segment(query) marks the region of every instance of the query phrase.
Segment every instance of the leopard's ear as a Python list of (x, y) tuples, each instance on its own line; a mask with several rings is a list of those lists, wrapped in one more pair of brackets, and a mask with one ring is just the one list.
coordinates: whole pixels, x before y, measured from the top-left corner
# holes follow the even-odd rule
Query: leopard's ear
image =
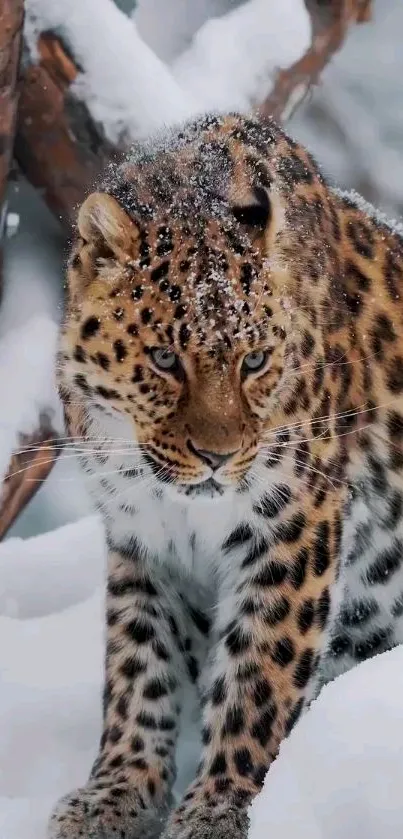
[(246, 194), (233, 196), (232, 203), (232, 210), (235, 217), (240, 224), (244, 225), (252, 230), (254, 229), (258, 231), (266, 228), (271, 219), (271, 204), (268, 189), (257, 186), (244, 192)]
[(124, 264), (131, 259), (135, 258), (140, 232), (138, 226), (122, 208), (116, 199), (106, 193), (94, 192), (83, 202), (78, 215), (78, 231), (84, 242), (93, 245), (98, 251), (98, 256), (113, 256), (120, 262)]

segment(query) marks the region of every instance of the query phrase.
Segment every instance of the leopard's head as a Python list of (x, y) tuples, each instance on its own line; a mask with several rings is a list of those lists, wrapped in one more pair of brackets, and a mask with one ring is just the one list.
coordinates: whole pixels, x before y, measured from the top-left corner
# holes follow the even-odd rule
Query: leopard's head
[(327, 257), (317, 238), (298, 221), (302, 201), (308, 204), (307, 188), (319, 199), (322, 182), (313, 164), (279, 129), (236, 117), (207, 120), (136, 153), (99, 190), (88, 197), (78, 213), (78, 233), (69, 264), (67, 310), (61, 341), (59, 377), (62, 395), (83, 405), (88, 415), (99, 407), (106, 415), (124, 417), (126, 430), (157, 478), (190, 498), (200, 494), (219, 495), (231, 489), (241, 491), (252, 481), (259, 463), (269, 463), (284, 436), (284, 429), (307, 421), (323, 398), (323, 375), (317, 375), (323, 361), (323, 308), (326, 286), (320, 282), (321, 262)]

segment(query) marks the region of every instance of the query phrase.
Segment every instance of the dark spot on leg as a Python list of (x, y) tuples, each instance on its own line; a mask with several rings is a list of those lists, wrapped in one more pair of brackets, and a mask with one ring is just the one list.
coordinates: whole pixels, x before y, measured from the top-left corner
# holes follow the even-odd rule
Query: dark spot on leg
[(270, 700), (272, 693), (272, 689), (269, 683), (266, 679), (260, 679), (256, 684), (253, 693), (253, 699), (256, 707), (260, 707), (265, 704)]
[(244, 715), (241, 707), (237, 706), (232, 706), (227, 712), (225, 720), (222, 731), (223, 736), (234, 736), (242, 732), (245, 723), (244, 719)]
[(283, 638), (278, 641), (274, 646), (272, 654), (272, 660), (276, 663), (281, 667), (285, 667), (289, 665), (294, 658), (295, 654), (295, 650), (293, 642), (290, 638)]
[(309, 553), (307, 548), (302, 548), (299, 552), (297, 556), (296, 560), (291, 572), (291, 581), (294, 588), (298, 590), (301, 588), (305, 580), (306, 575), (306, 571), (309, 558)]
[(288, 736), (292, 729), (295, 725), (299, 718), (303, 709), (304, 699), (301, 697), (296, 703), (289, 716), (286, 723), (286, 735)]
[(298, 616), (298, 626), (301, 634), (305, 634), (311, 627), (313, 623), (315, 615), (314, 606), (314, 601), (310, 598), (303, 603), (300, 608)]
[(234, 752), (233, 757), (235, 767), (238, 774), (242, 776), (246, 776), (250, 774), (253, 769), (253, 763), (251, 755), (249, 749), (245, 747), (246, 748), (239, 749)]
[(218, 752), (215, 757), (210, 767), (209, 772), (212, 776), (225, 773), (227, 769), (227, 764), (225, 756), (223, 752)]
[(301, 655), (294, 672), (293, 683), (299, 689), (304, 689), (308, 683), (312, 675), (313, 655), (313, 651), (310, 649), (306, 649)]
[(318, 525), (316, 533), (316, 539), (314, 547), (314, 573), (319, 576), (323, 575), (329, 566), (331, 560), (329, 546), (329, 540), (330, 530), (328, 521), (323, 521)]
[(326, 587), (322, 592), (322, 593), (316, 604), (316, 620), (319, 628), (324, 629), (326, 625), (328, 619), (330, 608), (331, 603), (329, 589)]
[(100, 327), (101, 322), (99, 318), (95, 316), (91, 316), (85, 321), (81, 328), (81, 336), (82, 340), (86, 340), (95, 335), (98, 331)]
[(403, 555), (403, 548), (402, 544), (399, 540), (395, 540), (391, 547), (379, 553), (374, 562), (369, 567), (364, 575), (364, 581), (370, 585), (379, 584), (384, 584), (388, 583), (391, 576), (400, 568)]
[(277, 714), (276, 706), (273, 704), (266, 709), (262, 713), (252, 727), (251, 732), (251, 736), (255, 739), (259, 741), (263, 748), (265, 748), (271, 736), (272, 726), (276, 718)]

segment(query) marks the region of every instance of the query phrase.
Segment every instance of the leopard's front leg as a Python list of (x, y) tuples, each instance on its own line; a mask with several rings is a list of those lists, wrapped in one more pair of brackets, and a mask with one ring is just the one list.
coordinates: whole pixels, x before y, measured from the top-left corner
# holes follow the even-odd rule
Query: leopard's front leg
[(159, 589), (140, 558), (112, 553), (109, 557), (107, 601), (107, 637), (104, 706), (104, 726), (99, 753), (86, 786), (64, 797), (57, 806), (49, 825), (49, 839), (111, 839), (115, 837), (122, 839), (155, 839), (162, 830), (170, 802), (170, 790), (174, 775), (174, 750), (177, 733), (180, 683), (183, 664), (180, 655), (181, 621), (180, 602), (173, 591)]
[(305, 495), (304, 504), (287, 508), (287, 513), (276, 520), (269, 548), (265, 537), (251, 542), (241, 562), (241, 570), (232, 591), (221, 608), (217, 627), (219, 636), (204, 717), (204, 750), (198, 776), (169, 822), (165, 839), (241, 839), (246, 836), (248, 826), (247, 807), (261, 786), (266, 773), (278, 750), (280, 742), (289, 732), (301, 713), (308, 697), (320, 656), (338, 561), (343, 493), (341, 489), (328, 492), (326, 500), (315, 508), (315, 499)]

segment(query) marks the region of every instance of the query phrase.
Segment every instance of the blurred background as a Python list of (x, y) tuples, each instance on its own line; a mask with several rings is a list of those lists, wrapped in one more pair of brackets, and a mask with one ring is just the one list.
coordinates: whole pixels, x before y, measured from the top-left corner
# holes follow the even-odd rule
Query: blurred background
[[(403, 214), (403, 112), (400, 106), (403, 71), (403, 0), (374, 0), (372, 21), (352, 28), (343, 47), (323, 73), (321, 83), (297, 111), (285, 128), (313, 152), (327, 175), (342, 187), (356, 190), (391, 217), (399, 219)], [(11, 321), (21, 325), (34, 314), (45, 313), (55, 319), (60, 318), (65, 244), (64, 232), (34, 189), (18, 177), (10, 184), (9, 207), (11, 223), (19, 220), (16, 232), (7, 239), (5, 251), (5, 284), (0, 327), (0, 337)], [(238, 0), (137, 0), (115, 0), (125, 14), (133, 16), (141, 36), (164, 62), (170, 64), (190, 45), (195, 34), (210, 18), (224, 15), (243, 3)], [(62, 456), (47, 481), (14, 526), (8, 535), (32, 536), (78, 518), (91, 510), (75, 468), (74, 458)], [(265, 0), (276, 4), (280, 0)]]

